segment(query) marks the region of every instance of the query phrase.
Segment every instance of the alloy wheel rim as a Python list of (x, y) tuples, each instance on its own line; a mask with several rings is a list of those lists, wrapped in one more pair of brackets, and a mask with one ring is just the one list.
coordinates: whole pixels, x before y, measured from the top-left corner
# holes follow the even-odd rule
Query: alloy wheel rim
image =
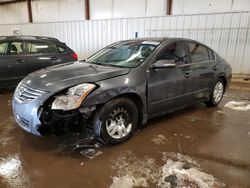
[(132, 124), (129, 112), (128, 111), (125, 107), (117, 107), (108, 115), (108, 119), (106, 121), (106, 129), (109, 136), (115, 139), (120, 139), (127, 136), (131, 131), (132, 129)]
[(221, 99), (223, 95), (224, 89), (223, 83), (219, 82), (217, 82), (214, 88), (213, 96), (214, 102), (218, 103)]

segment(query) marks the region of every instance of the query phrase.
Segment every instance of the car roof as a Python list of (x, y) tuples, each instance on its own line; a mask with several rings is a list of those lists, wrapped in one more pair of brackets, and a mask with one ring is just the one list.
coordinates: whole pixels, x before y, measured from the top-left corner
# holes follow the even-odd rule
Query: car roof
[(126, 40), (123, 40), (128, 42), (132, 41), (130, 42), (137, 41), (152, 41), (159, 42), (174, 41), (172, 40), (176, 41), (180, 40), (181, 41), (192, 41), (197, 43), (201, 43), (192, 39), (183, 38), (171, 37), (146, 37), (144, 38), (138, 38)]
[(59, 43), (63, 43), (57, 39), (52, 37), (40, 36), (33, 36), (25, 35), (21, 35), (19, 36), (0, 36), (0, 40), (42, 40), (54, 42)]
[(169, 41), (181, 41), (192, 42), (200, 44), (212, 50), (210, 47), (198, 41), (191, 39), (186, 38), (170, 37), (146, 37), (144, 38), (138, 38), (126, 40), (120, 41), (118, 42), (127, 42), (140, 41), (138, 42), (147, 41), (159, 42), (161, 43)]

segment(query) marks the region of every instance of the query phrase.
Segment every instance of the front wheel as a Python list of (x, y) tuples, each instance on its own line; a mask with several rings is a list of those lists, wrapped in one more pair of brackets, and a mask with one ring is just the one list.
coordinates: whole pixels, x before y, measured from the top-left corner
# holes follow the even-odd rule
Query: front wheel
[(129, 139), (132, 136), (135, 129), (138, 123), (138, 111), (137, 107), (134, 103), (134, 102), (127, 98), (121, 97), (123, 98), (117, 98), (112, 100), (107, 103), (98, 111), (96, 113), (94, 120), (94, 126), (95, 132), (97, 132), (103, 141), (107, 143), (108, 144), (118, 144)]
[(215, 106), (219, 104), (223, 96), (225, 89), (225, 84), (223, 80), (219, 78), (215, 83), (212, 88), (210, 96), (209, 101), (208, 101), (205, 103), (209, 106)]

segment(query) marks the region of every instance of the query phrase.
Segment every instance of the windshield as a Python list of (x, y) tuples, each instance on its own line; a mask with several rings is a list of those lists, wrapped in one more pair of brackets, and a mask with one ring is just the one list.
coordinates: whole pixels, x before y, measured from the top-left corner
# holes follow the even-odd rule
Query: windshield
[(121, 67), (132, 68), (137, 66), (141, 64), (152, 52), (160, 42), (152, 41), (135, 41), (131, 42), (125, 42), (117, 43), (111, 46), (105, 48), (101, 50), (86, 60), (87, 63), (89, 63), (107, 66), (116, 66)]

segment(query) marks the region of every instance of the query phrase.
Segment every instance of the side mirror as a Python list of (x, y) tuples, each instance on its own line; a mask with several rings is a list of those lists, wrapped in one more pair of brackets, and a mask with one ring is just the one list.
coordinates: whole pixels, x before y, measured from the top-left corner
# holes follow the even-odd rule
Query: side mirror
[(159, 69), (172, 68), (176, 66), (176, 65), (175, 61), (170, 59), (171, 60), (159, 60), (150, 66), (154, 69)]

